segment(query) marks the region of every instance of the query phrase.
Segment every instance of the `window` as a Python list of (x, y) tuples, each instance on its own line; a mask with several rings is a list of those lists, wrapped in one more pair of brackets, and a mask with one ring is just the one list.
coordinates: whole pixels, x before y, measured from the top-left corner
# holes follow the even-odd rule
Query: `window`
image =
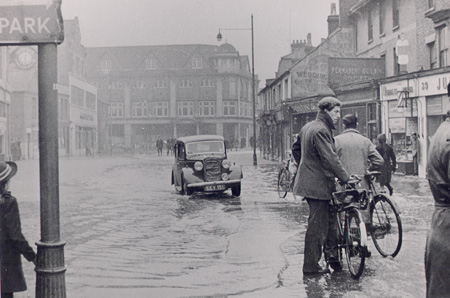
[(86, 107), (91, 110), (95, 111), (96, 109), (96, 95), (92, 93), (88, 92), (86, 92)]
[(154, 87), (155, 88), (166, 88), (168, 87), (166, 81), (160, 80), (159, 80), (155, 82)]
[(121, 102), (112, 102), (111, 105), (111, 117), (114, 118), (123, 118), (123, 103)]
[(369, 9), (368, 12), (368, 42), (374, 41), (373, 40), (373, 23), (372, 14), (372, 10)]
[(235, 98), (237, 96), (236, 89), (236, 80), (234, 78), (230, 78), (229, 83), (229, 87), (230, 97)]
[(133, 119), (134, 118), (139, 118), (148, 117), (148, 105), (146, 101), (142, 101), (138, 102), (132, 102), (132, 111), (131, 111)]
[(71, 86), (71, 102), (72, 104), (77, 106), (84, 107), (84, 90), (75, 86)]
[(395, 46), (393, 49), (393, 62), (394, 70), (393, 68), (394, 74), (394, 75), (398, 75), (400, 72), (400, 64), (398, 64), (398, 58)]
[(430, 9), (434, 7), (434, 0), (428, 0), (428, 8)]
[(110, 82), (108, 86), (108, 89), (123, 89), (123, 84), (124, 83), (120, 82), (112, 81), (114, 82)]
[(380, 35), (384, 35), (385, 33), (385, 14), (386, 14), (384, 2), (379, 2), (379, 33)]
[(202, 69), (202, 62), (201, 58), (192, 58), (192, 68), (195, 69)]
[(167, 117), (169, 108), (168, 102), (155, 102), (153, 105), (153, 116), (158, 117)]
[(157, 69), (157, 66), (156, 59), (150, 58), (145, 60), (145, 68), (148, 70), (152, 70)]
[(237, 102), (233, 101), (224, 101), (223, 104), (223, 115), (226, 116), (236, 116), (237, 114)]
[(111, 62), (110, 60), (103, 60), (101, 63), (101, 70), (104, 71), (111, 71), (112, 67)]
[(443, 26), (438, 29), (439, 49), (439, 67), (444, 67), (449, 65), (448, 60), (448, 55), (449, 43), (447, 35), (448, 35), (448, 28), (447, 26)]
[(214, 87), (214, 85), (213, 81), (209, 79), (205, 79), (204, 81), (203, 79), (200, 85), (200, 87)]
[(398, 0), (393, 0), (392, 7), (393, 25), (393, 29), (397, 29), (399, 26), (399, 13), (398, 4)]
[(182, 88), (192, 88), (193, 86), (193, 85), (192, 81), (188, 80), (181, 80), (179, 84), (179, 87)]
[(240, 105), (240, 116), (245, 117), (249, 116), (249, 104), (245, 102), (241, 102)]
[(192, 117), (194, 114), (194, 102), (190, 101), (181, 101), (183, 102), (178, 102), (178, 116), (183, 117)]
[(437, 60), (436, 49), (436, 45), (434, 41), (433, 43), (432, 43), (428, 45), (429, 49), (430, 57), (430, 69), (434, 69), (437, 68)]
[(215, 114), (215, 102), (213, 101), (200, 101), (199, 104), (199, 116), (204, 117), (210, 116), (214, 116)]
[(141, 80), (134, 82), (133, 87), (133, 88), (138, 89), (144, 89), (145, 87), (145, 83), (142, 81)]

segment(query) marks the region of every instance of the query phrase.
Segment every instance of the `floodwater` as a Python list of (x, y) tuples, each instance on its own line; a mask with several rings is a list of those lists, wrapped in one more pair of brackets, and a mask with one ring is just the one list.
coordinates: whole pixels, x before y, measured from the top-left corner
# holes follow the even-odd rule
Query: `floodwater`
[[(286, 199), (277, 198), (276, 183), (278, 164), (260, 159), (257, 167), (252, 166), (252, 151), (232, 151), (229, 158), (242, 165), (244, 173), (241, 197), (232, 197), (230, 191), (216, 196), (194, 195), (190, 197), (177, 194), (170, 182), (172, 157), (151, 155), (119, 157), (91, 157), (60, 160), (60, 201), (61, 239), (65, 241), (66, 285), (67, 297), (93, 298), (99, 297), (359, 297), (425, 297), (425, 282), (423, 260), (425, 241), (433, 209), (433, 202), (426, 180), (415, 177), (394, 176), (394, 199), (401, 210), (404, 234), (402, 249), (396, 258), (382, 258), (370, 242), (372, 257), (366, 261), (366, 268), (360, 280), (353, 280), (343, 263), (344, 272), (312, 278), (303, 278), (302, 269), (304, 236), (309, 208), (304, 201), (289, 194)], [(13, 182), (12, 191), (19, 201), (23, 231), (30, 244), (40, 240), (38, 161), (18, 161), (19, 172)], [(24, 268), (29, 288), (27, 292), (15, 294), (19, 298), (34, 297), (35, 275), (32, 265), (24, 260)]]

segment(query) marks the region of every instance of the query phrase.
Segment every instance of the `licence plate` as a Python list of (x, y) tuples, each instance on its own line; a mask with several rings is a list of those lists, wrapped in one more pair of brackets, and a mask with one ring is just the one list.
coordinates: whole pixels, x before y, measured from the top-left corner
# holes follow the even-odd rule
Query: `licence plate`
[(205, 191), (212, 191), (221, 190), (225, 190), (225, 185), (211, 185), (209, 186), (205, 186)]

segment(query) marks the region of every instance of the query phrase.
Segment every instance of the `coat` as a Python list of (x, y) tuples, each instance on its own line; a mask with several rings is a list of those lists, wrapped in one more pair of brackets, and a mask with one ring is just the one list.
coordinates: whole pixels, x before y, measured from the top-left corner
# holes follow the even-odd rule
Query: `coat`
[(381, 174), (378, 180), (381, 184), (385, 185), (391, 183), (392, 171), (395, 171), (396, 167), (396, 157), (394, 151), (394, 149), (389, 144), (385, 143), (381, 144), (378, 144), (376, 147), (377, 150), (383, 158), (384, 159), (384, 163), (380, 170)]
[[(379, 170), (383, 165), (384, 161), (382, 157), (376, 149), (376, 146), (367, 138), (361, 135), (358, 130), (352, 128), (344, 130), (339, 136), (335, 136), (336, 152), (341, 162), (349, 174), (359, 175), (363, 179), (364, 174), (370, 171)], [(363, 188), (368, 189), (368, 185), (364, 179), (360, 182)]]
[(9, 293), (25, 291), (27, 288), (23, 272), (21, 260), (21, 254), (29, 261), (35, 260), (36, 255), (33, 249), (32, 249), (23, 235), (21, 229), (21, 224), (17, 200), (7, 191), (0, 199), (0, 216), (1, 224), (0, 228), (1, 236), (0, 240), (1, 244), (0, 248), (1, 268), (1, 293)]
[(450, 122), (447, 120), (441, 124), (432, 138), (428, 158), (427, 173), (427, 177), (436, 205), (450, 207)]
[(428, 155), (427, 176), (435, 203), (435, 209), (431, 223), (431, 228), (428, 233), (425, 254), (426, 297), (450, 297), (450, 283), (447, 281), (450, 274), (450, 120), (448, 119), (441, 124), (432, 138)]
[(350, 179), (349, 175), (341, 163), (335, 151), (335, 145), (332, 130), (334, 127), (332, 120), (326, 112), (319, 111), (315, 120), (306, 124), (301, 130), (296, 141), (293, 145), (292, 149), (293, 155), (299, 165), (297, 174), (295, 180), (293, 192), (297, 195), (309, 198), (321, 200), (330, 200), (332, 192), (335, 191), (335, 176), (341, 181), (346, 182)]

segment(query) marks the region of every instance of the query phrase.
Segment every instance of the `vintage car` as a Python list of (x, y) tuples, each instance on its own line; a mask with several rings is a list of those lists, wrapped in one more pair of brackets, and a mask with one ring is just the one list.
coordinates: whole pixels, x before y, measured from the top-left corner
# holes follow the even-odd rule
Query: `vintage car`
[(241, 181), (243, 174), (240, 166), (230, 162), (227, 158), (226, 145), (225, 147), (224, 137), (216, 135), (197, 135), (191, 136), (181, 137), (176, 140), (174, 147), (175, 162), (172, 169), (172, 183), (177, 191), (183, 194), (191, 195), (194, 192), (222, 192), (230, 188), (233, 196), (239, 196), (241, 192)]

